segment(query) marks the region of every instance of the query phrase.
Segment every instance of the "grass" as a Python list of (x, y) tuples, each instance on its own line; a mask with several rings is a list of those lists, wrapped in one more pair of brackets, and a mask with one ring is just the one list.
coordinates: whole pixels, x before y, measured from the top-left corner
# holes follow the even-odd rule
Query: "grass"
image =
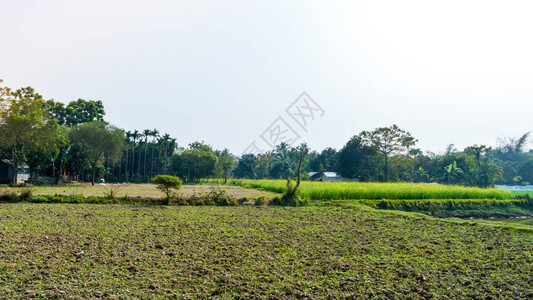
[[(68, 184), (57, 186), (39, 186), (31, 188), (33, 195), (38, 196), (60, 195), (67, 196), (100, 197), (108, 195), (111, 190), (116, 190), (116, 197), (122, 197), (126, 196), (130, 197), (153, 198), (161, 198), (165, 195), (152, 184), (108, 184), (104, 186), (100, 185), (93, 186), (89, 184)], [(233, 198), (240, 198), (245, 197), (254, 199), (263, 196), (267, 198), (275, 197), (277, 194), (271, 192), (252, 189), (248, 189), (236, 186), (213, 186), (191, 185), (184, 185), (178, 192), (179, 196), (188, 197), (195, 195), (209, 193), (210, 191), (223, 189)], [(20, 192), (29, 188), (18, 187), (16, 188), (5, 188), (0, 191), (4, 192)]]
[(0, 205), (0, 298), (190, 298), (360, 298), (525, 298), (533, 296), (533, 282), (530, 275), (533, 271), (533, 232), (477, 225), (473, 221), (442, 221), (418, 215), (375, 210), (368, 208), (358, 210), (334, 208), (170, 207), (113, 205), (19, 204)]
[(440, 199), (400, 200), (346, 200), (318, 201), (314, 202), (315, 205), (322, 206), (357, 207), (363, 205), (378, 209), (391, 210), (398, 210), (410, 212), (419, 212), (441, 218), (455, 217), (460, 218), (508, 218), (522, 216), (529, 216), (533, 215), (533, 201), (525, 199), (509, 199), (505, 200), (491, 199)]
[[(507, 199), (511, 198), (511, 192), (503, 190), (456, 186), (425, 184), (401, 183), (365, 183), (343, 182), (315, 182), (303, 181), (299, 190), (300, 194), (307, 199), (318, 200), (366, 199), (397, 199), (401, 200), (406, 199)], [(278, 193), (282, 193), (286, 191), (286, 181), (282, 180), (231, 180), (230, 183), (239, 186), (255, 188)]]
[(494, 222), (498, 222), (504, 224), (522, 225), (527, 226), (533, 226), (533, 218), (505, 218), (503, 219), (498, 219), (490, 220), (488, 221)]
[(533, 197), (533, 191), (511, 191), (513, 197), (517, 196), (528, 195), (529, 195)]

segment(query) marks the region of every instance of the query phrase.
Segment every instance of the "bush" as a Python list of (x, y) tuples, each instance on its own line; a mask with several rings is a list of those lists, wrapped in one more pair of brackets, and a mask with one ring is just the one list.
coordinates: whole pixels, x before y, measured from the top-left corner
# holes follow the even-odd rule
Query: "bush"
[(186, 200), (182, 199), (178, 199), (177, 204), (180, 206), (187, 206), (189, 204)]
[(114, 187), (110, 187), (110, 188), (106, 190), (108, 191), (104, 191), (104, 197), (107, 199), (112, 199), (116, 198), (118, 193), (121, 190), (118, 188)]
[(182, 185), (182, 181), (179, 177), (167, 175), (159, 175), (152, 179), (152, 180), (157, 186), (157, 188), (163, 192), (166, 196), (164, 204), (167, 205), (170, 203), (170, 199), (172, 198), (173, 192), (174, 190), (178, 190), (180, 189)]
[[(258, 198), (257, 198), (254, 204), (255, 206), (259, 206), (266, 205), (267, 203), (266, 198), (262, 196)], [(279, 197), (275, 197), (272, 202), (274, 202), (276, 199), (279, 200)]]
[(280, 202), (280, 205), (287, 206), (300, 206), (305, 204), (305, 201), (301, 199), (298, 190), (294, 187), (292, 182), (291, 180), (287, 180), (287, 182), (286, 187), (287, 187), (286, 191), (283, 195)]
[(20, 190), (20, 194), (19, 199), (22, 201), (28, 201), (32, 198), (33, 194), (33, 193), (32, 189), (25, 189), (21, 191)]
[(212, 190), (207, 196), (207, 198), (214, 202), (217, 206), (228, 206), (229, 204), (230, 198), (226, 191), (224, 190)]

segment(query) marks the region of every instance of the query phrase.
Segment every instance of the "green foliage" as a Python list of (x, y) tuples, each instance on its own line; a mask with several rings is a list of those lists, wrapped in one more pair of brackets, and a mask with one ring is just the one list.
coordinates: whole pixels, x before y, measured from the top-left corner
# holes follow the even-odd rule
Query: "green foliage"
[(153, 181), (157, 186), (157, 188), (163, 192), (166, 196), (165, 201), (166, 199), (166, 204), (168, 205), (172, 196), (173, 192), (178, 190), (180, 189), (182, 185), (182, 181), (179, 177), (167, 175), (159, 175), (154, 178), (153, 177)]
[[(336, 168), (341, 175), (346, 178), (356, 178), (361, 181), (365, 182), (377, 177), (379, 172), (377, 168), (379, 165), (377, 153), (374, 147), (365, 145), (361, 137), (359, 136), (353, 136), (339, 152), (337, 157)], [(330, 171), (330, 169), (325, 171)]]
[(228, 206), (230, 203), (230, 198), (226, 191), (222, 189), (217, 189), (209, 192), (207, 196), (207, 199), (212, 201), (218, 206)]
[(365, 144), (374, 148), (377, 152), (381, 154), (384, 160), (384, 176), (385, 182), (389, 182), (389, 166), (391, 157), (396, 154), (400, 154), (406, 152), (411, 147), (415, 145), (417, 141), (410, 133), (401, 129), (396, 124), (391, 126), (378, 128), (372, 131), (364, 131), (359, 134)]
[(216, 169), (216, 175), (224, 178), (224, 185), (227, 181), (227, 178), (230, 172), (234, 167), (236, 162), (236, 157), (232, 154), (230, 153), (228, 149), (224, 149), (223, 151), (215, 151), (214, 153), (217, 158)]
[(22, 99), (14, 101), (8, 106), (0, 106), (0, 139), (2, 142), (0, 146), (8, 156), (15, 169), (15, 175), (12, 183), (15, 184), (18, 167), (23, 163), (27, 161), (30, 153), (41, 152), (49, 153), (58, 150), (58, 146), (63, 140), (62, 133), (56, 120), (50, 119), (44, 110), (40, 101), (22, 98)]
[(29, 188), (27, 188), (22, 190), (21, 189), (19, 199), (22, 201), (26, 201), (30, 200), (33, 196), (33, 190)]
[(92, 122), (103, 122), (103, 117), (105, 114), (103, 103), (98, 101), (79, 99), (78, 100), (69, 102), (67, 106), (60, 102), (56, 102), (52, 100), (49, 100), (44, 103), (44, 107), (49, 111), (53, 118), (57, 120), (60, 125), (74, 126), (80, 124)]
[[(113, 187), (108, 188), (104, 193), (104, 197), (108, 199), (115, 199), (120, 191), (120, 189), (116, 187), (111, 186)], [(128, 197), (126, 196), (125, 196), (126, 198)]]
[(83, 149), (82, 155), (85, 156), (91, 167), (91, 181), (94, 186), (95, 181), (97, 164), (107, 160), (114, 162), (118, 162), (123, 154), (123, 145), (125, 137), (123, 130), (108, 124), (101, 122), (90, 122), (74, 126), (70, 132), (69, 136), (73, 144), (77, 144), (80, 149)]
[(293, 184), (292, 180), (288, 179), (286, 183), (286, 189), (283, 195), (280, 200), (279, 205), (286, 206), (295, 206), (295, 207), (304, 205), (307, 202), (300, 198), (299, 190), (293, 185)]
[(189, 149), (184, 151), (178, 156), (173, 170), (188, 182), (198, 182), (202, 178), (206, 178), (215, 175), (217, 161), (217, 157), (210, 146), (199, 142), (189, 144)]

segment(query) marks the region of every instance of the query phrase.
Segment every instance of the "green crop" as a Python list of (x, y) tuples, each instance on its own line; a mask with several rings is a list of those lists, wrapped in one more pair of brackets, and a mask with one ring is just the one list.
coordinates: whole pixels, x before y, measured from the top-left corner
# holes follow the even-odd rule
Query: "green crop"
[[(369, 183), (347, 182), (312, 182), (306, 181), (301, 183), (299, 191), (302, 197), (313, 200), (331, 200), (354, 199), (464, 199), (507, 199), (511, 198), (511, 192), (502, 190), (492, 189), (434, 184), (394, 183)], [(282, 180), (243, 180), (234, 180), (230, 183), (240, 186), (254, 188), (279, 193), (285, 192), (286, 188), (286, 181)]]

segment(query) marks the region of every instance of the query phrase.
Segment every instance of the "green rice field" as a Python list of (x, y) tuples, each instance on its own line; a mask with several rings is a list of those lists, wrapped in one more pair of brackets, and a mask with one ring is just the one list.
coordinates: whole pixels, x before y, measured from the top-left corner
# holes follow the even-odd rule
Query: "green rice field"
[[(396, 199), (400, 200), (409, 199), (508, 199), (512, 197), (512, 192), (490, 188), (486, 189), (471, 187), (455, 186), (434, 184), (392, 183), (369, 183), (347, 182), (316, 182), (302, 181), (299, 191), (302, 197), (314, 200), (331, 200), (354, 199)], [(254, 188), (277, 193), (283, 193), (286, 189), (286, 180), (231, 180), (230, 183), (238, 186)], [(212, 183), (217, 183), (213, 179)]]

